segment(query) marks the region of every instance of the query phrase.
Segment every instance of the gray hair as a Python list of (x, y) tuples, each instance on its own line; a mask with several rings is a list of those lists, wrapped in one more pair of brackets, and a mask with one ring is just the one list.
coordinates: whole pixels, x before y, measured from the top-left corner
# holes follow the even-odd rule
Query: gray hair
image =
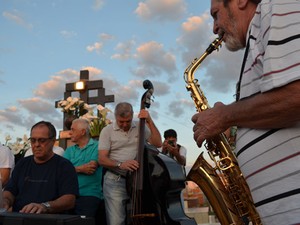
[(90, 133), (90, 128), (89, 121), (85, 119), (81, 118), (79, 118), (74, 120), (73, 119), (72, 124), (75, 124), (76, 123), (80, 129), (85, 129), (86, 131), (86, 135), (88, 135), (89, 137)]
[(118, 103), (115, 108), (115, 113), (114, 111), (115, 116), (119, 116), (123, 118), (125, 117), (132, 116), (133, 114), (133, 109), (131, 104), (127, 102), (120, 102), (122, 103)]

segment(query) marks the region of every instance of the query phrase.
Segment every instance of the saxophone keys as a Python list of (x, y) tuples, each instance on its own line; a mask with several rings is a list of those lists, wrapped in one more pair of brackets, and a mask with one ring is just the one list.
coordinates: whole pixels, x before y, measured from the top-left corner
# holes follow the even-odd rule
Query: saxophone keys
[(232, 162), (231, 158), (229, 157), (224, 157), (218, 161), (217, 164), (218, 168), (223, 171), (227, 170), (233, 167), (235, 165)]

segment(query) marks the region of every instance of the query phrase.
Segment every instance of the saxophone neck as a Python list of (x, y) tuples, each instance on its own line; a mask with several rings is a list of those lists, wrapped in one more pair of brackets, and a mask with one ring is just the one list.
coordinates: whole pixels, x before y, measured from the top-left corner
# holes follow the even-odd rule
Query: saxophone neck
[(199, 58), (195, 58), (191, 63), (186, 69), (184, 73), (184, 78), (186, 82), (186, 83), (190, 83), (194, 81), (194, 74), (204, 59), (215, 50), (218, 50), (221, 45), (223, 40), (223, 36), (219, 36), (221, 37), (217, 37), (209, 46), (206, 50)]

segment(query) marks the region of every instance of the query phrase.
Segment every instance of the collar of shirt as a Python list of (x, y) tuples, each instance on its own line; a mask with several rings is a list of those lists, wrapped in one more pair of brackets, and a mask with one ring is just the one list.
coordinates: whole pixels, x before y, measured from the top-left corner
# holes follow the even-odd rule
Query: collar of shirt
[[(92, 138), (90, 138), (89, 141), (81, 150), (85, 149), (89, 146), (94, 144), (95, 140)], [(77, 145), (79, 144), (75, 144), (76, 147), (80, 149), (81, 148)]]

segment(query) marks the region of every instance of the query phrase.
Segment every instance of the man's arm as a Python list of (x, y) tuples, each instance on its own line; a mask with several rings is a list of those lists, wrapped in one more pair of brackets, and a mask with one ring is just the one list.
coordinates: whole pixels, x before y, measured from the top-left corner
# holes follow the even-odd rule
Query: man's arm
[(75, 204), (75, 199), (76, 199), (75, 195), (69, 194), (65, 194), (67, 195), (63, 195), (57, 199), (53, 201), (49, 201), (45, 204), (39, 203), (31, 203), (24, 206), (20, 211), (22, 213), (34, 213), (38, 214), (43, 213), (57, 213), (62, 212), (66, 210), (74, 208)]
[(186, 162), (186, 158), (179, 153), (179, 151), (178, 147), (171, 147), (175, 149), (170, 151), (175, 157), (177, 162), (182, 165), (185, 166)]
[(258, 129), (266, 129), (281, 128), (293, 126), (300, 121), (300, 81), (296, 81), (284, 86), (264, 93), (258, 94), (252, 97), (227, 105), (220, 103), (216, 103), (213, 108), (207, 110), (196, 114), (192, 117), (192, 121), (195, 123), (194, 128), (194, 138), (199, 146), (201, 145), (204, 140), (212, 137), (223, 132), (227, 129), (232, 126), (244, 127)]
[(15, 198), (15, 197), (11, 192), (7, 191), (3, 191), (3, 208), (7, 210), (9, 210), (12, 206), (14, 202)]
[(99, 156), (98, 161), (101, 166), (108, 168), (114, 168), (119, 167), (119, 169), (133, 171), (138, 169), (139, 165), (137, 161), (135, 160), (128, 160), (123, 162), (119, 162), (115, 160), (109, 158), (109, 151), (107, 150), (99, 150)]
[(139, 118), (144, 118), (146, 122), (146, 123), (149, 128), (151, 132), (151, 136), (148, 139), (149, 143), (158, 148), (162, 146), (162, 139), (159, 131), (154, 123), (154, 122), (151, 117), (148, 111), (144, 109), (142, 109), (139, 114)]
[(9, 179), (10, 175), (11, 168), (0, 168), (0, 170), (2, 185), (4, 187), (6, 185)]
[(97, 162), (93, 160), (90, 161), (90, 162), (83, 164), (79, 166), (76, 166), (75, 169), (77, 173), (81, 173), (91, 175), (91, 174), (95, 173), (96, 169), (97, 171), (98, 166), (98, 162)]
[(99, 150), (98, 159), (98, 161), (99, 165), (100, 165), (107, 168), (112, 168), (116, 167), (118, 162), (109, 158), (109, 151), (107, 150)]
[(149, 142), (149, 143), (158, 148), (162, 146), (162, 142), (161, 135), (159, 131), (151, 118), (151, 117), (147, 120), (146, 121), (147, 125), (149, 128), (151, 132), (151, 135), (148, 140)]
[(177, 145), (178, 151), (177, 150), (177, 155), (175, 155), (176, 159), (178, 162), (180, 164), (184, 166), (186, 165), (186, 157), (187, 149), (186, 151), (185, 147)]
[[(176, 146), (171, 146), (173, 145), (168, 144), (167, 148), (169, 153), (175, 157), (176, 161), (180, 164), (184, 166), (186, 165), (186, 159), (185, 154), (186, 156), (186, 150), (185, 148), (181, 146), (176, 144)], [(181, 147), (183, 152), (181, 152), (180, 153)]]

